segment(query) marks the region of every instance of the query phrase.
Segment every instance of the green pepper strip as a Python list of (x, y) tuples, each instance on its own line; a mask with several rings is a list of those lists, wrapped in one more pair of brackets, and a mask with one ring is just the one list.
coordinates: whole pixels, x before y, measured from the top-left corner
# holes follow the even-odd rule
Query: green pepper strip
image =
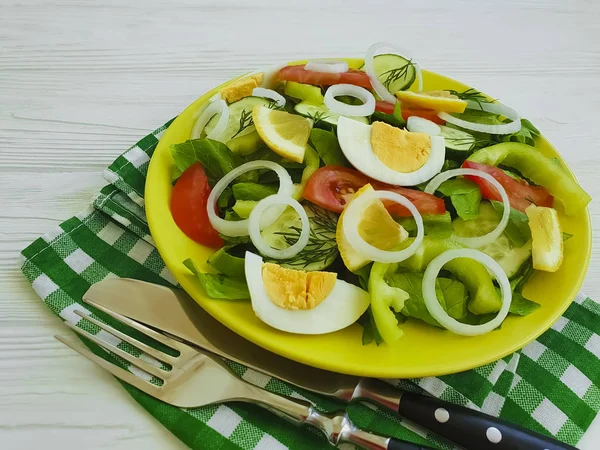
[(517, 169), (521, 174), (535, 183), (544, 187), (563, 204), (567, 215), (575, 214), (587, 206), (592, 199), (579, 185), (572, 176), (557, 163), (530, 146), (521, 143), (507, 142), (484, 148), (473, 153), (467, 160), (474, 162), (497, 166), (501, 164)]
[(397, 266), (397, 264), (374, 263), (371, 269), (368, 287), (369, 292), (371, 295), (371, 309), (376, 326), (379, 333), (383, 340), (388, 344), (396, 341), (403, 335), (403, 331), (398, 327), (398, 322), (394, 314), (390, 309), (391, 307), (395, 312), (400, 312), (409, 296), (404, 290), (391, 286), (385, 281), (385, 276), (388, 271), (393, 271)]
[(293, 193), (292, 197), (297, 200), (301, 199), (305, 187), (310, 177), (319, 169), (320, 163), (320, 158), (317, 153), (310, 145), (306, 145), (305, 149), (304, 160), (305, 167), (303, 171), (300, 184), (295, 184)]

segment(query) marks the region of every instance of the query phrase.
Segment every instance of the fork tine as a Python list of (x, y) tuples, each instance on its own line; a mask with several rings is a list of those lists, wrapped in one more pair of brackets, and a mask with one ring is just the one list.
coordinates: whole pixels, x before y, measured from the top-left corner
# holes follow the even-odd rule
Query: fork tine
[(116, 377), (128, 383), (152, 396), (156, 397), (160, 395), (160, 388), (113, 364), (96, 355), (87, 348), (83, 343), (78, 340), (63, 336), (55, 335), (56, 339), (109, 372)]
[(84, 319), (99, 327), (103, 330), (136, 347), (154, 358), (173, 365), (177, 358), (169, 355), (161, 351), (157, 350), (126, 334), (84, 313), (79, 310), (74, 310), (75, 314)]
[(157, 377), (163, 379), (167, 376), (169, 372), (164, 371), (149, 363), (128, 353), (88, 332), (70, 323), (66, 322), (65, 323), (68, 327), (75, 332), (83, 336), (97, 344), (106, 350), (119, 356), (148, 373)]
[(190, 346), (171, 338), (148, 327), (137, 321), (109, 309), (104, 306), (99, 304), (92, 300), (84, 298), (84, 302), (100, 310), (115, 319), (133, 328), (165, 345), (181, 352), (187, 350), (192, 349)]

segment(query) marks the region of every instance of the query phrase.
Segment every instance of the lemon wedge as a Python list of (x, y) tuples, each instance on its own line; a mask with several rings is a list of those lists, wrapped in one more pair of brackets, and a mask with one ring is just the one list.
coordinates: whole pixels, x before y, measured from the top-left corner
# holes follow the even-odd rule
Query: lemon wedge
[(467, 105), (466, 101), (460, 99), (456, 96), (445, 90), (438, 90), (436, 91), (422, 92), (402, 91), (398, 91), (395, 95), (402, 103), (410, 106), (433, 110), (440, 112), (457, 113), (461, 113), (465, 111)]
[(563, 259), (563, 240), (557, 212), (555, 209), (547, 207), (539, 207), (532, 204), (525, 211), (529, 220), (529, 225), (532, 235), (532, 251), (533, 265), (534, 269), (550, 272), (554, 272), (558, 270), (562, 263)]
[(273, 110), (265, 106), (258, 105), (252, 109), (252, 117), (257, 131), (260, 137), (271, 150), (283, 157), (295, 162), (303, 163), (305, 148), (309, 138), (312, 127), (312, 121), (299, 115), (291, 114), (283, 111)]
[[(391, 250), (408, 238), (408, 234), (406, 230), (392, 218), (385, 208), (382, 202), (378, 200), (367, 207), (365, 210), (361, 220), (357, 225), (360, 236), (368, 243), (382, 250)], [(352, 248), (343, 232), (344, 210), (340, 216), (337, 224), (336, 233), (336, 240), (338, 245), (338, 249), (346, 267), (351, 271), (355, 271), (372, 261)], [(357, 198), (366, 193), (374, 190), (369, 183), (361, 188), (356, 192), (352, 201)]]

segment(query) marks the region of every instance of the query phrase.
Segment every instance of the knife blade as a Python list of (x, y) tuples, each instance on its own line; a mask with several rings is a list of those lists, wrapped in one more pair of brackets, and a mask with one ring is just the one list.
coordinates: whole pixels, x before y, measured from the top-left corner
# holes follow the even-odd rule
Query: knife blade
[(551, 450), (578, 450), (570, 445), (495, 417), (432, 397), (401, 391), (379, 380), (345, 375), (307, 366), (272, 353), (242, 338), (221, 324), (202, 309), (184, 292), (137, 280), (112, 278), (93, 284), (83, 297), (84, 301), (93, 306), (99, 305), (176, 337), (204, 351), (208, 351), (299, 387), (316, 393), (348, 402), (359, 400), (382, 406), (420, 426), (468, 450), (525, 450), (537, 448)]

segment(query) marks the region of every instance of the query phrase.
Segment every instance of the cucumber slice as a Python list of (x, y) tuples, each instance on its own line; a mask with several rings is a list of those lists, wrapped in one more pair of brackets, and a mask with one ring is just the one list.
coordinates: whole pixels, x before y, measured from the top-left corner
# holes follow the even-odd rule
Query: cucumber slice
[[(309, 271), (320, 271), (331, 265), (339, 254), (335, 237), (337, 222), (337, 215), (312, 204), (304, 204), (303, 206), (309, 218), (310, 228), (310, 236), (309, 243), (300, 253), (293, 257), (285, 260), (275, 260), (271, 261), (287, 268)], [(274, 248), (280, 249), (289, 247), (288, 239), (293, 243), (298, 238), (301, 225), (301, 220), (295, 211), (288, 207), (276, 222), (262, 230), (262, 236), (266, 243)]]
[[(269, 106), (270, 100), (260, 97), (249, 96), (242, 99), (229, 105), (229, 120), (221, 139), (228, 144), (232, 139), (246, 136), (256, 131), (255, 127), (252, 120), (252, 109), (257, 105)], [(217, 123), (221, 114), (217, 114), (210, 119), (203, 131), (203, 135), (210, 133)], [(246, 145), (246, 150), (249, 151)]]
[[(523, 246), (517, 247), (513, 245), (504, 232), (500, 237), (491, 243), (478, 249), (490, 256), (500, 264), (509, 278), (514, 277), (519, 271), (523, 264), (527, 262), (531, 257), (532, 251), (532, 245), (531, 240), (527, 241)], [(458, 218), (453, 221), (454, 230), (456, 235), (463, 237), (469, 237), (480, 236), (491, 231), (496, 227), (500, 220), (500, 213), (488, 202), (482, 202), (480, 205), (479, 216), (475, 219), (469, 220), (465, 220)]]
[(440, 136), (444, 137), (446, 149), (448, 149), (463, 152), (468, 152), (474, 150), (476, 139), (473, 135), (467, 132), (441, 125), (439, 126), (441, 130)]
[[(340, 115), (332, 111), (325, 105), (315, 105), (308, 102), (304, 101), (294, 105), (294, 110), (299, 114), (312, 119), (315, 123), (321, 121), (337, 126)], [(348, 118), (350, 118), (366, 124), (370, 123), (367, 117), (357, 117), (353, 116)]]
[[(388, 90), (392, 93), (402, 90), (408, 89), (413, 83), (416, 77), (416, 71), (413, 64), (408, 60), (398, 55), (392, 54), (384, 54), (373, 57), (374, 67), (379, 79)], [(364, 65), (360, 70), (365, 70)]]

